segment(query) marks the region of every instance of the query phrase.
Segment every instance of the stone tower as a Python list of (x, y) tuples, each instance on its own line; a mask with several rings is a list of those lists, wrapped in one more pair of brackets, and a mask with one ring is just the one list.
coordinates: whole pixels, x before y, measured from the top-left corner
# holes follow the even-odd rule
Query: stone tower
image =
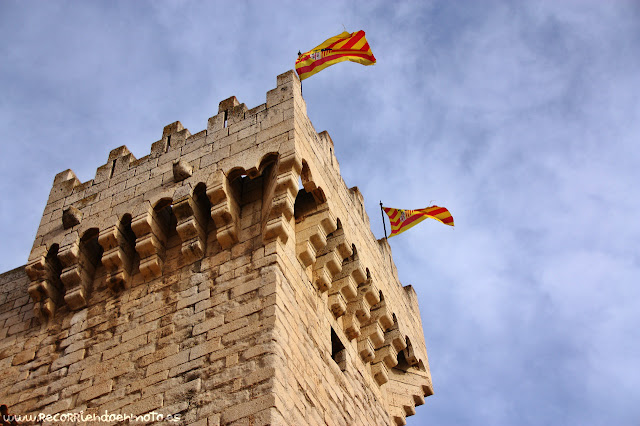
[(208, 120), (207, 129), (193, 135), (178, 122), (167, 125), (147, 156), (137, 159), (124, 146), (114, 149), (91, 181), (81, 183), (70, 169), (56, 175), (27, 265), (0, 276), (0, 366), (0, 402), (13, 414), (49, 415), (44, 424), (60, 424), (81, 413), (84, 420), (106, 420), (108, 424), (120, 424), (140, 414), (150, 423), (168, 420), (194, 425), (348, 425), (403, 424), (433, 391), (415, 290), (400, 284), (387, 241), (374, 238), (359, 189), (345, 186), (328, 132), (317, 133), (308, 118), (298, 76), (292, 70), (277, 77), (277, 87), (267, 93), (265, 104), (249, 109), (232, 97), (220, 103), (218, 113)]

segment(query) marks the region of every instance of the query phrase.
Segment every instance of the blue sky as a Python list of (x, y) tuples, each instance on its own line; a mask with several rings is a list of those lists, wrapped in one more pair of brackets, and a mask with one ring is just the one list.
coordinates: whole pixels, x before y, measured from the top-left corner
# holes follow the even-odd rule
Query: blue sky
[(1, 240), (0, 272), (25, 264), (55, 174), (71, 167), (82, 181), (90, 180), (113, 148), (125, 144), (138, 158), (146, 155), (166, 124), (179, 120), (194, 133), (206, 128), (207, 118), (217, 113), (218, 102), (234, 94), (250, 108), (263, 103), (278, 74), (292, 68), (297, 54), (344, 30), (364, 30), (379, 64), (371, 68), (349, 63), (335, 65), (303, 82), (303, 92), (315, 130), (330, 132), (346, 183), (361, 188), (375, 236), (383, 236), (378, 201), (399, 208), (423, 208), (433, 202), (448, 207), (456, 220), (455, 230), (429, 220), (390, 241), (402, 283), (413, 285), (418, 293), (435, 392), (408, 422), (412, 425), (538, 425), (542, 424), (629, 425), (640, 423), (640, 224), (640, 196), (634, 186), (640, 179), (640, 6), (636, 1), (586, 1), (324, 2), (322, 7), (295, 2), (112, 1), (108, 2), (0, 1), (0, 144)]

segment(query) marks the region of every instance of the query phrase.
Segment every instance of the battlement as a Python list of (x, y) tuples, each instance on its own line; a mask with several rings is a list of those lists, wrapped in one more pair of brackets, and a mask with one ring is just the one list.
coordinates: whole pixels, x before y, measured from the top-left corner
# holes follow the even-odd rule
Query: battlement
[[(130, 404), (146, 398), (134, 384), (162, 371), (131, 354), (135, 352), (164, 353), (193, 376), (165, 373), (176, 384), (198, 388), (190, 398), (202, 390), (214, 399), (225, 393), (235, 396), (205, 412), (188, 406), (180, 411), (200, 420), (211, 414), (225, 425), (251, 415), (265, 424), (282, 423), (401, 423), (433, 392), (416, 294), (412, 288), (400, 285), (388, 242), (374, 238), (358, 187), (349, 189), (342, 179), (332, 140), (327, 132), (317, 133), (309, 120), (297, 75), (292, 71), (277, 76), (277, 87), (267, 92), (265, 103), (249, 110), (233, 96), (219, 103), (218, 113), (207, 120), (207, 128), (193, 135), (178, 121), (164, 127), (161, 139), (151, 144), (150, 154), (137, 160), (125, 145), (112, 150), (91, 181), (81, 183), (70, 169), (56, 175), (26, 268), (29, 299), (15, 309), (32, 308), (28, 326), (5, 334), (5, 338), (22, 342), (10, 377), (34, 386), (29, 372), (45, 359), (50, 382), (72, 376), (72, 365), (107, 361), (119, 347), (127, 347), (125, 364), (142, 375), (95, 377), (68, 379), (86, 385), (123, 386), (122, 401), (133, 394)], [(209, 380), (220, 373), (220, 358), (231, 368), (238, 363), (243, 374), (259, 371), (268, 382), (250, 393), (241, 383), (221, 391)], [(98, 410), (115, 403), (104, 396), (62, 394), (58, 398), (70, 406)], [(26, 412), (52, 406), (6, 391), (3, 396)], [(45, 342), (62, 333), (67, 340), (77, 333), (82, 344), (70, 343), (44, 351)], [(136, 329), (148, 327), (144, 342), (128, 347), (124, 335), (139, 333)], [(163, 401), (150, 409), (166, 406), (167, 390), (161, 390)], [(263, 351), (249, 356), (252, 347), (263, 344)], [(99, 325), (113, 320), (111, 328)]]

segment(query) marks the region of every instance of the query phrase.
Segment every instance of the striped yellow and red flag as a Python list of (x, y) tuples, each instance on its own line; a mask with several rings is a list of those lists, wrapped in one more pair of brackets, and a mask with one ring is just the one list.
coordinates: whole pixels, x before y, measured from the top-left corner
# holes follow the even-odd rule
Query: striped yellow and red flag
[(407, 210), (384, 207), (383, 208), (385, 212), (389, 217), (392, 232), (389, 237), (397, 235), (407, 230), (428, 218), (433, 218), (447, 225), (454, 226), (454, 221), (448, 209), (434, 205), (423, 209), (413, 210)]
[(365, 37), (365, 32), (361, 30), (350, 34), (346, 31), (325, 41), (310, 51), (299, 55), (295, 65), (296, 70), (301, 81), (332, 65), (344, 61), (350, 61), (359, 63), (365, 65), (372, 65), (377, 62)]

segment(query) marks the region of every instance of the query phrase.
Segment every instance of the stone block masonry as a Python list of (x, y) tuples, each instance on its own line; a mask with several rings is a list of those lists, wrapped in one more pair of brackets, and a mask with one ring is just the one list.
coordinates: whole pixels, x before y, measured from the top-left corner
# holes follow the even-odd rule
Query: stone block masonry
[(374, 239), (358, 187), (348, 188), (341, 177), (333, 143), (327, 132), (316, 133), (308, 117), (297, 74), (291, 70), (277, 77), (277, 87), (267, 92), (266, 104), (250, 109), (233, 97), (223, 100), (204, 130), (193, 135), (178, 122), (167, 125), (147, 156), (137, 160), (125, 146), (114, 149), (91, 181), (81, 183), (70, 169), (56, 175), (26, 266), (0, 275), (0, 401), (16, 414), (75, 412), (137, 415), (152, 412), (180, 417), (182, 424), (204, 425), (401, 424), (433, 393), (417, 297), (412, 287), (400, 284), (387, 241)]

